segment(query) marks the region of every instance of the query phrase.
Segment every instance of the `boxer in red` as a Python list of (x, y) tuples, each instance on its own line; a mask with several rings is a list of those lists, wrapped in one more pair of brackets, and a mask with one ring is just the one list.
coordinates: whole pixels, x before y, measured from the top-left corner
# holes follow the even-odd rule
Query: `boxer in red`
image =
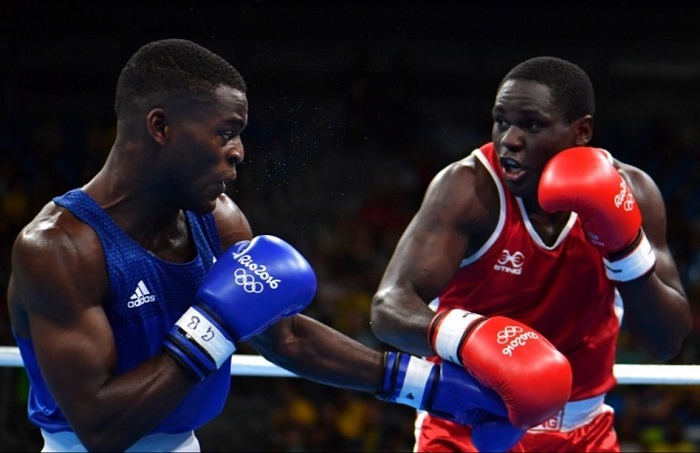
[[(591, 147), (595, 107), (593, 87), (586, 73), (575, 64), (555, 57), (535, 57), (515, 66), (500, 83), (494, 101), (492, 140), (440, 171), (429, 185), (420, 208), (399, 241), (375, 295), (372, 308), (372, 329), (381, 340), (408, 353), (460, 364), (502, 397), (508, 408), (510, 425), (524, 430), (522, 437), (514, 436), (510, 451), (619, 451), (612, 408), (605, 404), (605, 395), (616, 385), (613, 369), (618, 335), (623, 318), (639, 345), (655, 360), (673, 358), (691, 327), (690, 307), (666, 239), (665, 206), (658, 186), (644, 171), (619, 161), (607, 150)], [(477, 451), (471, 429), (419, 411), (416, 421), (416, 451)], [(567, 383), (567, 368), (547, 346), (549, 342), (567, 359), (573, 379), (568, 400), (561, 408), (554, 408)], [(502, 428), (486, 432), (481, 426), (477, 436), (501, 436)]]

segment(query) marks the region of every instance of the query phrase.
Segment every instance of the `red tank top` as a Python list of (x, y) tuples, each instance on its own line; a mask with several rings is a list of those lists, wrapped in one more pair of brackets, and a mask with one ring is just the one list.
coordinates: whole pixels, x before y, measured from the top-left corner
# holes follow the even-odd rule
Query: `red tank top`
[(573, 377), (572, 401), (584, 399), (609, 391), (616, 383), (613, 373), (616, 347), (622, 310), (621, 301), (613, 283), (607, 279), (599, 252), (587, 242), (578, 216), (573, 212), (560, 235), (552, 246), (545, 245), (532, 227), (521, 200), (510, 193), (504, 186), (501, 168), (491, 142), (472, 153), (491, 173), (500, 195), (500, 213), (497, 227), (485, 244), (475, 254), (464, 259), (449, 285), (437, 300), (437, 310), (460, 308), (488, 316), (502, 315), (516, 319), (538, 330), (567, 357), (572, 367)]

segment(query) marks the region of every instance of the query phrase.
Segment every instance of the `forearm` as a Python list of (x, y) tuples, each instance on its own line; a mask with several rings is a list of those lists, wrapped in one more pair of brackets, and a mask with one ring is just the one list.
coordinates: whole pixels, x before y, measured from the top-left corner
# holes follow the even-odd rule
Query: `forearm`
[(626, 283), (617, 284), (622, 297), (625, 311), (623, 319), (635, 339), (646, 352), (653, 358), (657, 360), (668, 360), (679, 352), (683, 339), (687, 336), (692, 327), (692, 319), (688, 302), (685, 296), (677, 290), (663, 283), (654, 272), (650, 276)]
[(107, 382), (99, 389), (95, 398), (82, 400), (73, 412), (80, 415), (72, 417), (71, 425), (83, 444), (90, 450), (103, 451), (122, 451), (147, 434), (175, 409), (194, 386), (194, 381), (186, 370), (171, 357), (165, 354), (160, 354), (141, 366), (125, 374), (114, 377)]
[(250, 343), (269, 361), (304, 378), (327, 385), (366, 392), (374, 394), (381, 391), (383, 383), (384, 353), (374, 350), (318, 321), (303, 315), (297, 315), (282, 320), (262, 334), (251, 339)]
[[(430, 346), (427, 335), (428, 327), (436, 313), (414, 295), (407, 294), (402, 296), (386, 292), (378, 292), (373, 299), (371, 315), (371, 326), (374, 333), (380, 340), (410, 354), (425, 357), (434, 355), (434, 352)], [(412, 298), (416, 299), (411, 303)]]

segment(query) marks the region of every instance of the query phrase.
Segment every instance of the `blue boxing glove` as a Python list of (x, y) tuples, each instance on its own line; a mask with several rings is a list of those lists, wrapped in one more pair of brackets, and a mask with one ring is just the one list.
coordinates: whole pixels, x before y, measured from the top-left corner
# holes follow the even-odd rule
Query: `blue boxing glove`
[(313, 269), (302, 255), (286, 242), (274, 236), (262, 235), (248, 241), (239, 242), (227, 250), (211, 268), (196, 294), (197, 303), (185, 312), (168, 334), (163, 347), (192, 372), (197, 381), (201, 381), (220, 368), (235, 350), (237, 342), (246, 340), (262, 332), (280, 319), (298, 313), (308, 306), (315, 295), (317, 284)]
[(385, 356), (384, 383), (383, 391), (375, 396), (381, 400), (403, 404), (428, 412), (437, 417), (453, 421), (463, 425), (473, 425), (494, 416), (508, 418), (507, 408), (498, 394), (482, 385), (462, 367), (448, 362), (437, 364), (405, 353), (387, 352)]
[(476, 423), (472, 426), (471, 435), (471, 440), (474, 446), (481, 452), (507, 452), (523, 437), (526, 431), (512, 425), (507, 417), (494, 417), (487, 417), (483, 420)]
[(474, 446), (481, 452), (504, 452), (510, 450), (524, 435), (525, 431), (515, 427), (509, 422), (507, 408), (497, 393), (481, 384), (465, 369), (450, 362), (435, 363), (403, 353), (387, 352), (385, 356), (384, 383), (383, 391), (375, 396), (381, 400), (403, 404), (428, 412), (433, 416), (472, 426), (471, 439)]

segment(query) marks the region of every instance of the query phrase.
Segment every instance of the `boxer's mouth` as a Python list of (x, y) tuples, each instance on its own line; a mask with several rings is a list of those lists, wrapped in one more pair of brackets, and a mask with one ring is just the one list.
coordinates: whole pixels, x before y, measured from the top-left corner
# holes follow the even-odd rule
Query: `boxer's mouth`
[(514, 159), (510, 158), (500, 158), (500, 164), (502, 168), (504, 176), (507, 178), (505, 179), (514, 180), (520, 178), (526, 172), (526, 168)]
[(226, 191), (227, 185), (231, 184), (235, 181), (237, 177), (237, 174), (234, 169), (234, 171), (224, 179), (220, 180), (220, 182), (222, 189), (222, 193)]

